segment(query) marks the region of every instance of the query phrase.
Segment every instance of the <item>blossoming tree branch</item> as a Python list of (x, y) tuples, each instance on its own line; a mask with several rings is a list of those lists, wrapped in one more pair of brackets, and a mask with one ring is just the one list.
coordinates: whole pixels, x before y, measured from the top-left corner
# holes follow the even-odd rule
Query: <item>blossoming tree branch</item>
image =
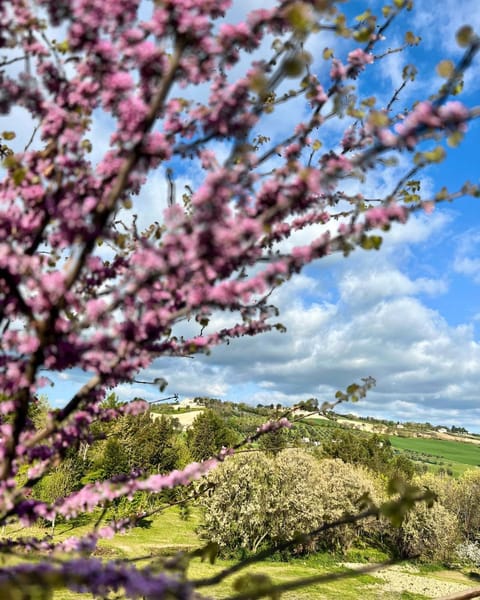
[[(457, 65), (445, 60), (438, 67), (446, 83), (427, 100), (415, 104), (408, 113), (396, 114), (396, 100), (415, 73), (407, 69), (401, 89), (393, 90), (388, 105), (354, 95), (357, 80), (388, 53), (384, 40), (398, 15), (412, 6), (410, 1), (395, 0), (377, 17), (369, 11), (350, 23), (333, 0), (278, 0), (274, 8), (254, 10), (241, 23), (228, 21), (231, 0), (114, 0), (0, 0), (0, 113), (5, 116), (20, 108), (28, 117), (31, 136), (25, 147), (16, 146), (16, 119), (1, 135), (0, 228), (0, 524), (34, 524), (39, 518), (72, 517), (141, 490), (153, 493), (176, 486), (185, 486), (217, 465), (224, 455), (169, 473), (93, 483), (50, 504), (32, 498), (30, 489), (64, 458), (67, 448), (91, 439), (91, 424), (127, 413), (138, 414), (147, 408), (141, 401), (114, 408), (101, 407), (107, 390), (131, 381), (158, 357), (193, 355), (240, 336), (261, 334), (278, 326), (275, 308), (269, 304), (270, 292), (313, 261), (334, 253), (379, 248), (381, 231), (442, 200), (479, 192), (471, 184), (427, 198), (408, 198), (408, 181), (415, 172), (444, 157), (443, 139), (455, 146), (479, 111), (454, 98), (480, 43), (469, 26), (456, 33), (465, 55)], [(106, 563), (90, 556), (98, 539), (122, 527), (98, 527), (86, 537), (57, 543), (36, 538), (0, 541), (3, 549), (18, 547), (30, 551), (14, 566), (0, 569), (0, 591), (7, 598), (19, 587), (27, 594), (63, 586), (103, 595), (114, 589), (129, 597), (194, 598), (194, 587), (186, 579), (119, 561)], [(50, 374), (76, 368), (89, 376), (88, 382), (38, 427), (28, 416)], [(412, 157), (412, 167), (391, 191), (379, 199), (347, 191), (346, 182), (361, 181), (375, 168), (385, 168), (399, 152)], [(166, 193), (159, 189), (158, 204), (165, 204), (164, 220), (142, 230), (137, 225), (145, 182), (157, 172), (164, 173)], [(280, 105), (300, 101), (302, 106), (283, 140), (262, 135)], [(107, 151), (93, 160), (98, 140), (89, 138), (93, 118), (106, 118), (113, 125)], [(308, 52), (310, 42), (332, 35), (350, 45), (345, 53), (325, 47), (320, 58)], [(175, 184), (188, 164), (202, 174), (180, 201), (176, 198)], [(346, 131), (325, 151), (317, 138), (342, 116)], [(175, 335), (177, 324), (187, 319), (198, 322), (198, 333), (187, 339)], [(209, 319), (219, 311), (232, 313), (232, 325), (213, 331)], [(303, 230), (317, 232), (306, 246), (295, 244), (296, 235)], [(286, 419), (260, 427), (258, 435), (289, 424)], [(410, 31), (405, 37), (405, 46), (419, 42)], [(31, 559), (38, 552), (63, 559)], [(267, 43), (261, 59), (249, 56)]]

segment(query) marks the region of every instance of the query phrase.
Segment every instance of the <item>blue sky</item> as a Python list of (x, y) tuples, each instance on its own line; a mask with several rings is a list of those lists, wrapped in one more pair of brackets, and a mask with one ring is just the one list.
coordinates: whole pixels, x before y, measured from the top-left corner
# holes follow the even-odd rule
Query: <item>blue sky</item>
[[(404, 226), (394, 226), (386, 236), (380, 252), (355, 251), (348, 259), (334, 255), (311, 266), (277, 291), (271, 300), (281, 309), (280, 321), (287, 327), (287, 334), (272, 332), (261, 337), (238, 340), (227, 347), (216, 348), (210, 356), (191, 359), (164, 359), (156, 361), (140, 378), (164, 377), (170, 382), (165, 394), (177, 393), (182, 397), (207, 395), (235, 401), (290, 404), (315, 395), (322, 401), (332, 399), (335, 391), (366, 375), (377, 378), (377, 388), (359, 404), (345, 407), (345, 411), (400, 420), (428, 421), (448, 425), (459, 424), (480, 432), (480, 404), (478, 391), (480, 382), (480, 220), (479, 199), (464, 199), (437, 208), (431, 215), (417, 214)], [(477, 0), (443, 1), (433, 12), (429, 0), (417, 0), (415, 9), (388, 33), (387, 45), (396, 46), (407, 29), (422, 37), (422, 44), (399, 54), (392, 54), (373, 67), (361, 86), (361, 93), (387, 99), (400, 80), (403, 66), (411, 61), (419, 67), (418, 79), (404, 91), (396, 105), (397, 111), (435, 92), (441, 82), (434, 67), (443, 58), (457, 59), (462, 55), (455, 42), (455, 31), (467, 22), (480, 32), (480, 5)], [(434, 193), (444, 185), (455, 191), (466, 179), (479, 184), (480, 122), (472, 123), (462, 146), (450, 151), (445, 162), (420, 174), (424, 194)], [(165, 204), (164, 173), (158, 172), (147, 185), (142, 196), (141, 219), (145, 222), (158, 218)], [(56, 385), (46, 391), (53, 404), (63, 404), (86, 377), (81, 373), (71, 372), (52, 378)], [(378, 170), (367, 183), (368, 192), (387, 192), (408, 167), (408, 155), (394, 172)], [(462, 100), (471, 105), (480, 104), (480, 62), (478, 58), (466, 77)], [(262, 124), (262, 132), (275, 137), (293, 125), (291, 109)], [(139, 395), (151, 400), (165, 396), (151, 387), (133, 384), (116, 390), (124, 400)], [(177, 191), (186, 183), (194, 187), (199, 173), (193, 166), (177, 165)], [(108, 123), (100, 117), (96, 120), (92, 138), (98, 154), (108, 138)], [(318, 58), (324, 46), (333, 45), (341, 58), (348, 49), (348, 44), (333, 38), (314, 43), (310, 52)], [(254, 1), (233, 2), (232, 20), (239, 20), (248, 9), (257, 7)], [(337, 144), (340, 128), (330, 127), (322, 134), (326, 143)], [(352, 1), (347, 11), (360, 14), (366, 5), (378, 6), (378, 2)], [(215, 318), (219, 326), (229, 321), (226, 315)]]

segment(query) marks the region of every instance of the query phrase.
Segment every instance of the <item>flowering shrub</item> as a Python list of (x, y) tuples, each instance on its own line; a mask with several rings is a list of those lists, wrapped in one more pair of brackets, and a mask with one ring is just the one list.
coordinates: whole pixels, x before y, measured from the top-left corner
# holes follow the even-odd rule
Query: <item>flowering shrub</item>
[[(380, 495), (374, 477), (366, 469), (337, 460), (327, 459), (320, 461), (306, 451), (298, 450), (283, 450), (275, 458), (270, 458), (261, 453), (247, 454), (231, 459), (210, 474), (207, 480), (211, 485), (211, 490), (201, 501), (204, 511), (202, 534), (210, 541), (218, 543), (221, 548), (234, 552), (240, 549), (255, 551), (262, 543), (275, 546), (284, 541), (293, 539), (297, 533), (318, 528), (323, 523), (337, 520), (346, 513), (355, 514), (361, 507), (361, 499), (368, 494), (370, 502), (379, 501)], [(372, 537), (378, 528), (374, 518), (359, 524), (344, 525), (322, 534), (302, 547), (301, 543), (291, 549), (295, 551), (320, 547), (333, 550), (346, 550), (358, 537), (368, 532)]]
[(457, 546), (455, 552), (456, 556), (460, 562), (472, 565), (476, 567), (476, 568), (480, 567), (480, 546), (476, 542), (465, 541)]
[[(316, 489), (321, 507), (323, 521), (328, 522), (337, 520), (345, 513), (355, 514), (371, 502), (378, 504), (383, 500), (384, 495), (381, 488), (381, 483), (376, 480), (372, 472), (362, 466), (349, 464), (337, 459), (325, 459), (320, 462), (317, 475)], [(380, 530), (380, 524), (378, 520), (373, 518), (356, 523), (343, 525), (328, 532), (318, 539), (318, 543), (325, 548), (346, 551), (358, 538), (369, 539), (375, 539)]]
[(459, 532), (458, 521), (453, 513), (440, 504), (436, 502), (432, 507), (428, 507), (424, 504), (417, 505), (407, 514), (400, 528), (392, 531), (394, 543), (400, 556), (404, 558), (417, 558), (425, 562), (432, 561), (448, 562), (453, 557), (459, 538)]
[[(345, 180), (361, 180), (390, 153), (406, 152), (436, 135), (457, 142), (477, 112), (450, 98), (479, 48), (479, 39), (468, 26), (457, 35), (466, 52), (457, 69), (441, 69), (447, 80), (437, 94), (402, 116), (349, 95), (352, 85), (376, 62), (376, 51), (397, 15), (411, 6), (410, 0), (395, 0), (378, 19), (369, 13), (364, 25), (350, 27), (334, 0), (278, 0), (273, 8), (254, 10), (239, 24), (226, 17), (231, 0), (165, 0), (161, 2), (74, 0), (0, 0), (0, 115), (9, 115), (11, 127), (1, 133), (0, 228), (0, 461), (0, 524), (33, 524), (38, 519), (71, 518), (142, 491), (154, 494), (175, 486), (186, 486), (218, 466), (227, 452), (168, 474), (123, 476), (92, 483), (52, 502), (32, 498), (31, 489), (61, 462), (69, 448), (91, 441), (92, 423), (146, 410), (144, 401), (113, 408), (101, 407), (107, 389), (129, 383), (158, 357), (185, 357), (241, 336), (260, 334), (282, 325), (271, 321), (277, 311), (269, 302), (270, 292), (311, 262), (333, 253), (378, 248), (382, 238), (372, 230), (406, 222), (411, 212), (463, 194), (479, 195), (474, 185), (408, 203), (402, 202), (402, 182), (382, 199), (346, 191)], [(47, 540), (1, 541), (0, 548), (38, 549), (53, 556), (35, 563), (19, 551), (22, 561), (0, 569), (0, 596), (7, 597), (64, 587), (103, 596), (112, 591), (134, 598), (193, 597), (193, 587), (179, 576), (118, 562), (103, 563), (89, 556), (101, 536), (113, 534), (130, 524), (125, 522), (95, 528), (87, 537), (69, 542), (67, 558), (64, 545)], [(29, 418), (29, 409), (51, 374), (78, 368), (88, 380), (39, 426)], [(286, 138), (271, 140), (260, 132), (278, 105), (298, 98), (304, 103)], [(327, 71), (315, 69), (305, 44), (326, 32), (351, 39), (346, 58), (326, 50)], [(140, 227), (146, 211), (142, 189), (155, 172), (165, 177), (164, 218)], [(336, 149), (323, 149), (313, 135), (335, 116), (349, 115), (349, 126)], [(195, 189), (186, 187), (181, 206), (174, 189), (187, 164), (198, 173)], [(442, 147), (416, 153), (417, 169), (443, 158)], [(98, 120), (111, 126), (109, 142), (90, 134)], [(216, 328), (209, 323), (220, 310), (230, 314), (231, 322)], [(313, 241), (301, 245), (294, 236), (306, 228), (314, 232)], [(263, 59), (251, 60), (249, 54), (270, 44), (270, 35), (275, 41)], [(27, 124), (31, 129), (24, 144), (17, 141), (15, 127)], [(192, 326), (188, 335), (179, 334), (178, 325), (188, 319)], [(281, 90), (286, 78), (296, 82), (292, 95)], [(258, 435), (289, 423), (267, 424)]]

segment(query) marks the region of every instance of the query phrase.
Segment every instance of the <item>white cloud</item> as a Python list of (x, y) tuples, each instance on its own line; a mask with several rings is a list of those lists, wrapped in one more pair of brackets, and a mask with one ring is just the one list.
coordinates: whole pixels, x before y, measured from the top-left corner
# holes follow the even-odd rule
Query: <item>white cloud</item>
[(480, 230), (472, 229), (459, 236), (457, 248), (455, 253), (453, 266), (455, 271), (472, 279), (475, 283), (480, 284)]
[(372, 264), (372, 260), (368, 257), (363, 261), (372, 265), (364, 270), (347, 269), (338, 285), (342, 301), (356, 307), (375, 304), (392, 297), (405, 296), (413, 296), (421, 293), (434, 296), (443, 293), (448, 289), (445, 281), (425, 278), (412, 279), (381, 258), (378, 264)]
[(442, 210), (429, 215), (420, 213), (412, 216), (406, 224), (393, 224), (392, 228), (384, 238), (383, 248), (399, 247), (408, 244), (416, 244), (424, 242), (428, 240), (432, 241), (434, 239), (438, 243), (446, 232), (446, 228), (452, 221), (454, 217), (453, 212)]
[(455, 33), (462, 25), (470, 25), (478, 34), (478, 29), (480, 25), (480, 5), (477, 0), (444, 0), (438, 5), (437, 9), (432, 10), (432, 3), (428, 0), (417, 0), (415, 3), (415, 16), (414, 20), (416, 31), (421, 31), (422, 36), (426, 43), (433, 47), (441, 46), (445, 51), (458, 54), (462, 52), (455, 40)]

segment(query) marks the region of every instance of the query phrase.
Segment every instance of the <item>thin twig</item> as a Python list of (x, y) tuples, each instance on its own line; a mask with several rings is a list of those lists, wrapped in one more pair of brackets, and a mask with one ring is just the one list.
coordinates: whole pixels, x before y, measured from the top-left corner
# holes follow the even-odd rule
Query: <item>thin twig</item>
[(26, 59), (26, 55), (21, 55), (23, 56), (13, 58), (11, 59), (3, 58), (0, 62), (0, 67), (6, 66)]
[(37, 131), (38, 131), (39, 125), (38, 123), (34, 128), (32, 132), (31, 136), (24, 148), (24, 152), (26, 152), (30, 146), (32, 144)]

